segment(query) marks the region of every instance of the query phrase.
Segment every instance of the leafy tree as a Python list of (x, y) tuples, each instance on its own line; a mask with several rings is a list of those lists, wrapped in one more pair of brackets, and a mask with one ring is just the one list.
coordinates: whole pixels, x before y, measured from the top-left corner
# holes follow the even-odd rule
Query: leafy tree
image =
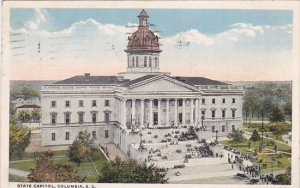
[(41, 114), (40, 109), (34, 109), (31, 113), (31, 115), (32, 119), (36, 121), (40, 120)]
[(227, 137), (229, 138), (230, 142), (235, 144), (237, 147), (237, 144), (245, 140), (244, 136), (243, 135), (244, 132), (242, 130), (238, 130), (230, 133), (228, 133)]
[(276, 137), (277, 140), (279, 137), (280, 136), (286, 132), (285, 128), (281, 125), (279, 124), (275, 124), (277, 125), (272, 126), (271, 130)]
[(154, 165), (147, 166), (145, 163), (139, 163), (135, 160), (123, 161), (118, 157), (116, 159), (111, 161), (107, 161), (102, 170), (102, 174), (98, 182), (101, 183), (167, 183), (166, 174), (166, 169), (162, 168), (155, 167)]
[(43, 153), (36, 157), (36, 167), (32, 169), (31, 170), (29, 175), (28, 176), (29, 182), (81, 182), (80, 178), (77, 174), (76, 170), (71, 167), (70, 165), (65, 165), (55, 164), (49, 159), (52, 157), (53, 153), (48, 151), (48, 152)]
[(261, 96), (261, 98), (259, 100), (259, 112), (261, 117), (262, 123), (263, 125), (264, 121), (264, 118), (270, 114), (271, 110), (272, 108), (273, 110), (274, 103), (273, 105), (273, 101), (271, 97), (267, 97)]
[(279, 174), (275, 176), (278, 181), (278, 184), (285, 185), (291, 185), (291, 166), (289, 166), (286, 170), (286, 172), (282, 174)]
[(18, 120), (22, 122), (27, 122), (31, 119), (31, 115), (29, 111), (27, 110), (21, 110), (18, 114)]
[(93, 139), (90, 138), (90, 134), (89, 134), (86, 129), (85, 131), (80, 131), (78, 136), (77, 137), (69, 148), (69, 157), (70, 161), (77, 163), (78, 167), (80, 165), (82, 161), (90, 159), (91, 155), (91, 144), (93, 143)]
[(284, 106), (284, 113), (289, 116), (290, 116), (290, 121), (292, 121), (292, 102), (289, 100)]
[(273, 122), (277, 123), (280, 122), (284, 122), (285, 120), (284, 114), (280, 108), (279, 109), (279, 105), (275, 105), (273, 109), (270, 117), (270, 121)]
[(9, 136), (9, 152), (10, 156), (15, 155), (16, 155), (21, 159), (23, 154), (25, 150), (28, 146), (30, 144), (30, 140), (31, 132), (28, 128), (17, 124), (12, 124), (10, 125)]
[(250, 140), (254, 142), (254, 146), (255, 144), (255, 142), (260, 140), (260, 136), (257, 130), (255, 128), (250, 138)]

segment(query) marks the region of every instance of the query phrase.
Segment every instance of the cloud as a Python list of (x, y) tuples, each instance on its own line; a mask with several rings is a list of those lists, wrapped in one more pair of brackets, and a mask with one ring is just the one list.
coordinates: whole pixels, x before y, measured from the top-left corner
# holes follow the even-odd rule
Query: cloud
[(47, 11), (44, 9), (35, 9), (36, 19), (37, 23), (39, 24), (43, 22), (46, 22), (47, 21), (46, 18)]
[[(160, 56), (160, 66), (162, 72), (172, 72), (173, 75), (196, 76), (202, 76), (220, 80), (268, 80), (291, 79), (292, 72), (291, 67), (291, 57), (292, 25), (273, 26), (269, 25), (256, 25), (245, 23), (237, 23), (228, 27), (226, 31), (212, 35), (205, 34), (195, 29), (184, 31), (168, 37), (162, 37), (161, 42), (163, 51)], [(102, 75), (113, 75), (126, 70), (127, 57), (124, 51), (127, 45), (127, 39), (128, 35), (136, 30), (136, 27), (126, 27), (121, 25), (109, 24), (103, 24), (91, 18), (86, 20), (74, 23), (68, 28), (58, 31), (38, 30), (38, 24), (31, 22), (27, 22), (26, 26), (18, 31), (26, 34), (25, 49), (12, 50), (12, 63), (13, 61), (12, 73), (13, 79), (62, 79), (85, 72)], [(43, 16), (38, 19), (46, 21)], [(25, 54), (18, 56), (13, 56), (13, 54)], [(128, 25), (136, 25), (134, 24), (128, 23)], [(42, 15), (47, 14), (44, 11)], [(36, 69), (40, 71), (31, 71)]]

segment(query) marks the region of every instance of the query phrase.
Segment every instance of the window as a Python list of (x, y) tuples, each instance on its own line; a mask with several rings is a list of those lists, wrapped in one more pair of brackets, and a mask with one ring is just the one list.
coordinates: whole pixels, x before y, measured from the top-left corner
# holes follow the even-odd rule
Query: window
[(235, 118), (235, 109), (232, 109), (232, 118)]
[(92, 131), (92, 135), (93, 139), (96, 139), (96, 131)]
[(202, 98), (202, 104), (205, 104), (205, 100), (206, 99)]
[(222, 110), (222, 118), (225, 118), (226, 114), (226, 111), (224, 110)]
[(144, 61), (144, 67), (147, 67), (147, 61)]
[(92, 100), (92, 107), (96, 107), (97, 105), (96, 100)]
[(65, 113), (65, 124), (70, 124), (71, 120), (71, 115), (68, 111), (68, 113)]
[(107, 130), (105, 130), (105, 138), (108, 138), (109, 136), (109, 131)]
[(136, 67), (138, 67), (138, 62), (136, 62)]
[(97, 122), (97, 114), (98, 113), (94, 112), (92, 114), (92, 122), (95, 123)]
[(235, 126), (236, 125), (232, 125), (232, 132), (235, 132), (236, 131)]
[(153, 103), (154, 107), (158, 107), (158, 100), (153, 100)]
[(136, 58), (132, 57), (132, 66), (134, 66), (135, 59)]
[(51, 113), (51, 122), (52, 124), (56, 124), (57, 114), (55, 113)]
[(149, 63), (152, 63), (152, 59), (150, 55), (149, 58)]
[(215, 98), (212, 98), (212, 104), (215, 104)]
[(201, 112), (204, 117), (205, 115), (205, 110), (202, 110)]
[(51, 101), (51, 107), (56, 107), (56, 101)]
[(69, 132), (66, 132), (65, 139), (65, 140), (69, 140)]
[(235, 103), (235, 98), (232, 98), (232, 103)]
[(222, 125), (222, 132), (225, 132), (225, 125)]
[(182, 106), (183, 104), (183, 100), (178, 100), (178, 106)]
[(79, 124), (83, 124), (84, 120), (84, 114), (85, 113), (81, 112), (77, 114), (79, 115), (78, 116), (79, 120), (78, 118)]
[(136, 56), (136, 64), (137, 64), (139, 60), (138, 61), (138, 56)]
[(214, 120), (215, 116), (215, 110), (212, 110), (212, 117)]
[(70, 101), (65, 101), (65, 107), (70, 107)]
[(52, 141), (55, 141), (56, 137), (56, 134), (54, 133), (51, 134)]
[(144, 65), (147, 64), (147, 56), (144, 56)]
[(215, 132), (215, 126), (212, 126), (212, 132)]
[(109, 116), (109, 112), (105, 112), (105, 123), (107, 123), (108, 124), (110, 120)]
[(109, 101), (110, 100), (105, 100), (105, 106), (110, 106)]
[(149, 62), (149, 67), (152, 67), (152, 62)]
[(84, 105), (83, 104), (83, 100), (79, 100), (79, 107), (83, 107)]
[(225, 98), (223, 98), (222, 101), (223, 105), (225, 102)]

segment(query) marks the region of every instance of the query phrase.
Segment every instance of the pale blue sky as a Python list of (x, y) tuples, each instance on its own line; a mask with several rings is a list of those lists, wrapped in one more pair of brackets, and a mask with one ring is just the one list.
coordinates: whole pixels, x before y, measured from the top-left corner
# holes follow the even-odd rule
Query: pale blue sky
[[(284, 10), (212, 10), (200, 10), (182, 9), (178, 10), (174, 9), (145, 9), (150, 16), (150, 22), (157, 25), (157, 28), (162, 31), (161, 36), (167, 36), (174, 35), (175, 33), (189, 29), (196, 29), (205, 34), (212, 34), (219, 33), (228, 29), (229, 26), (236, 23), (249, 23), (255, 25), (269, 25), (278, 26), (292, 23), (292, 11)], [(141, 9), (63, 9), (46, 9), (49, 18), (48, 22), (42, 25), (40, 29), (46, 29), (50, 31), (59, 30), (67, 28), (73, 23), (91, 18), (101, 23), (106, 24), (111, 23), (119, 25), (125, 25), (128, 23), (137, 23), (137, 16)], [(11, 27), (15, 29), (23, 27), (24, 23), (35, 18), (35, 13), (34, 9), (11, 9)]]

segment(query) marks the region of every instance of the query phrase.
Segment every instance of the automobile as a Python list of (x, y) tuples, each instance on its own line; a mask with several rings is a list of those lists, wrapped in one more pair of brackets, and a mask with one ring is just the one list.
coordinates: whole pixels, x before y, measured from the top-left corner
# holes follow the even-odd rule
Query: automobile
[(178, 171), (176, 172), (175, 173), (176, 176), (180, 176), (182, 174)]

